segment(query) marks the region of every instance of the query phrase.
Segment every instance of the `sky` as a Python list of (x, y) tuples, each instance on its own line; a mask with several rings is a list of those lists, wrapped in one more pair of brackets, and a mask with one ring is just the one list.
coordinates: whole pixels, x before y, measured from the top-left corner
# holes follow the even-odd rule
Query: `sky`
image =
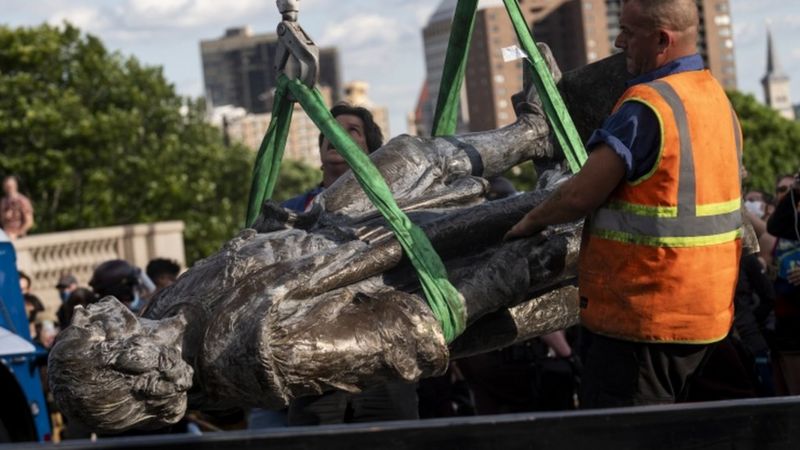
[[(108, 49), (135, 56), (146, 64), (163, 66), (166, 78), (174, 84), (180, 94), (191, 96), (203, 96), (203, 82), (199, 46), (200, 40), (218, 38), (226, 28), (249, 25), (255, 33), (274, 32), (280, 17), (272, 0), (0, 0), (0, 24), (12, 26), (30, 26), (44, 23), (59, 24), (66, 20), (103, 40)], [(299, 21), (319, 47), (334, 46), (339, 47), (340, 63), (344, 81), (363, 80), (371, 85), (369, 96), (375, 104), (389, 107), (391, 135), (406, 132), (406, 115), (413, 110), (426, 74), (421, 31), (440, 0), (301, 0)], [(739, 89), (763, 99), (760, 80), (766, 69), (766, 27), (769, 22), (782, 68), (792, 77), (793, 103), (800, 103), (800, 38), (800, 0), (730, 0), (734, 30), (738, 85)]]

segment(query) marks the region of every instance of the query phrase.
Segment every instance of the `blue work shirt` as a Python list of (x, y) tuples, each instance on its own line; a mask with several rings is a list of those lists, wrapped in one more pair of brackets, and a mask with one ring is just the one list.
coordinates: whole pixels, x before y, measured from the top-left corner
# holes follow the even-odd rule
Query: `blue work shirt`
[(314, 198), (321, 193), (324, 189), (321, 185), (304, 193), (289, 199), (281, 203), (282, 207), (298, 212), (305, 212), (306, 208), (310, 205)]
[[(660, 128), (658, 120), (652, 109), (640, 102), (631, 101), (625, 103), (614, 113), (606, 119), (601, 128), (594, 131), (586, 146), (589, 151), (601, 143), (605, 143), (617, 153), (624, 162), (626, 167), (626, 180), (635, 181), (650, 172), (656, 162), (658, 156), (660, 143)], [(650, 82), (666, 76), (688, 71), (704, 70), (704, 63), (699, 53), (674, 60), (648, 73), (635, 78), (627, 82), (627, 87)]]

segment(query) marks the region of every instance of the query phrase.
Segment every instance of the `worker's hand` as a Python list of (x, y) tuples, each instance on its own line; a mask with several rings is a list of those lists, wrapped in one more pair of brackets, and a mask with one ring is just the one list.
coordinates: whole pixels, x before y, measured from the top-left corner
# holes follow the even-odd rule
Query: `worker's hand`
[(800, 286), (800, 267), (795, 267), (797, 268), (790, 269), (788, 273), (788, 281), (792, 284), (796, 286)]
[(528, 213), (504, 235), (504, 241), (531, 236), (542, 231), (546, 227), (538, 226), (533, 215), (533, 211)]

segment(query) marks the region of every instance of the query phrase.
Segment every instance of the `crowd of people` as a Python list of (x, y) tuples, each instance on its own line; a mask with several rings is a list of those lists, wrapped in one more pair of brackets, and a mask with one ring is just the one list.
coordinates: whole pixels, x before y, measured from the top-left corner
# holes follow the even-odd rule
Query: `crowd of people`
[(123, 260), (109, 260), (98, 265), (86, 287), (82, 287), (75, 275), (67, 273), (61, 276), (54, 287), (58, 292), (61, 303), (55, 312), (47, 311), (42, 301), (32, 293), (33, 286), (31, 277), (23, 271), (19, 271), (20, 286), (30, 327), (30, 334), (33, 340), (43, 347), (50, 349), (59, 330), (70, 324), (76, 306), (86, 306), (110, 295), (116, 297), (133, 311), (139, 313), (145, 309), (150, 298), (162, 289), (173, 283), (182, 269), (176, 261), (163, 258), (155, 258), (148, 263), (145, 271)]
[[(425, 418), (446, 416), (654, 404), (800, 394), (800, 182), (795, 174), (778, 178), (774, 196), (754, 191), (741, 195), (741, 129), (724, 92), (706, 69), (697, 51), (698, 13), (694, 0), (624, 1), (617, 44), (626, 54), (629, 72), (635, 76), (612, 114), (588, 141), (589, 158), (582, 170), (561, 185), (556, 192), (507, 232), (506, 240), (530, 236), (551, 226), (587, 217), (578, 274), (582, 325), (500, 350), (452, 362), (446, 375), (412, 384), (388, 382), (356, 394), (337, 391), (293, 400), (286, 411), (237, 411), (230, 422), (240, 424), (248, 416), (251, 428)], [(173, 261), (153, 260), (145, 272), (117, 259), (99, 265), (87, 288), (81, 288), (74, 276), (64, 275), (56, 286), (63, 302), (52, 327), (37, 318), (44, 308), (28, 292), (32, 280), (20, 274), (33, 334), (44, 347), (50, 346), (59, 326), (68, 326), (74, 308), (112, 294), (135, 311), (146, 309), (148, 296), (174, 281), (180, 269)], [(383, 135), (367, 109), (339, 104), (330, 112), (365, 154), (381, 147)], [(316, 197), (348, 170), (348, 165), (322, 134), (319, 141), (323, 178), (322, 184), (285, 202), (284, 207), (301, 212), (309, 208)], [(13, 236), (23, 236), (32, 222), (31, 205), (16, 194), (16, 180), (9, 178), (3, 205), (3, 226), (10, 224)], [(760, 253), (742, 247), (742, 218), (759, 236)], [(491, 180), (491, 201), (516, 194), (507, 179)], [(213, 420), (202, 420), (209, 427), (215, 427)]]
[[(768, 380), (775, 380), (775, 385), (766, 386), (768, 393), (800, 394), (800, 361), (794, 353), (800, 351), (800, 231), (797, 212), (800, 207), (799, 174), (784, 174), (776, 179), (774, 194), (751, 190), (744, 195), (745, 216), (757, 234), (760, 252), (742, 256), (735, 300), (737, 310), (736, 325), (739, 335), (752, 354), (756, 355), (761, 375)], [(777, 372), (773, 378), (769, 376), (773, 367)]]
[[(150, 299), (154, 295), (174, 282), (181, 271), (181, 267), (176, 261), (157, 257), (149, 262), (144, 271), (126, 261), (118, 259), (106, 261), (97, 266), (87, 286), (82, 286), (73, 274), (62, 274), (54, 288), (58, 292), (61, 302), (55, 312), (47, 310), (41, 300), (32, 293), (33, 283), (31, 277), (23, 271), (19, 271), (19, 281), (30, 329), (30, 336), (35, 344), (45, 350), (51, 349), (59, 332), (70, 325), (76, 307), (81, 306), (85, 307), (109, 295), (113, 295), (135, 312), (140, 313), (146, 308)], [(48, 392), (47, 373), (43, 371), (43, 383), (47, 396), (56, 439), (71, 438), (87, 438), (91, 436), (91, 431), (78, 424), (65, 423)]]

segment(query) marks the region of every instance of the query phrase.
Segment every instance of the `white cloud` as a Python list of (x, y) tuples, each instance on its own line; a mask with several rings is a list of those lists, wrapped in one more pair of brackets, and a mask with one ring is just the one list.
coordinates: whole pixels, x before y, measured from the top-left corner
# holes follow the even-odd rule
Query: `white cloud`
[(277, 18), (278, 13), (274, 3), (257, 0), (220, 1), (216, 0), (127, 0), (112, 7), (96, 6), (74, 3), (52, 15), (49, 21), (53, 23), (59, 23), (63, 20), (67, 20), (83, 29), (94, 32), (106, 31), (106, 35), (125, 40), (148, 39), (152, 37), (154, 32), (163, 33), (178, 33), (182, 29), (195, 29), (221, 23), (232, 24), (247, 23), (257, 17), (271, 14)]
[(424, 4), (414, 8), (414, 14), (416, 18), (416, 23), (420, 28), (424, 26), (427, 22), (434, 11), (436, 6), (435, 3), (429, 2), (425, 2)]
[(759, 13), (767, 10), (774, 9), (787, 3), (786, 0), (760, 0), (756, 1), (750, 0), (731, 0), (731, 6), (734, 11), (743, 17), (750, 14)]
[(131, 16), (135, 17), (161, 19), (165, 17), (174, 17), (183, 10), (189, 8), (194, 2), (190, 0), (137, 0), (135, 1), (129, 1), (121, 8), (128, 12)]
[(108, 18), (101, 13), (98, 9), (89, 7), (78, 6), (71, 9), (59, 11), (51, 15), (47, 22), (54, 25), (59, 25), (65, 21), (69, 22), (77, 27), (82, 29), (95, 31), (107, 28), (110, 24)]
[(734, 30), (734, 38), (737, 45), (747, 45), (751, 44), (764, 36), (764, 25), (760, 26), (750, 22), (735, 22), (733, 26)]
[(259, 13), (267, 11), (269, 6), (277, 14), (274, 3), (256, 0), (221, 1), (217, 0), (149, 0), (128, 0), (126, 9), (128, 13), (126, 21), (140, 25), (155, 24), (163, 26), (192, 27), (202, 26), (222, 21), (237, 20), (250, 17)]
[(343, 21), (335, 23), (327, 27), (319, 41), (326, 45), (335, 44), (345, 48), (361, 47), (365, 45), (376, 45), (397, 43), (402, 34), (407, 31), (407, 25), (390, 18), (376, 14), (364, 14), (351, 17)]
[(800, 14), (793, 14), (791, 15), (783, 16), (779, 18), (779, 23), (786, 26), (790, 28), (800, 28)]

